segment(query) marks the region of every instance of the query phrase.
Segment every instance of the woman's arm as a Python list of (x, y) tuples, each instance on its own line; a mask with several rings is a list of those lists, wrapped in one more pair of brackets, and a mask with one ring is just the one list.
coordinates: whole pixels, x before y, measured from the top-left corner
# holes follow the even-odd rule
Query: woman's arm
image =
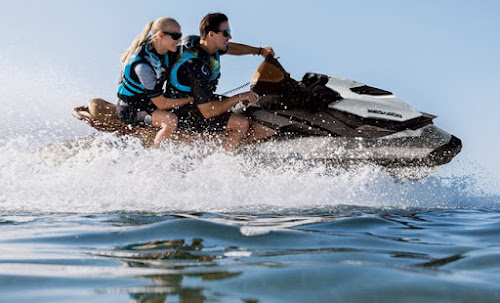
[(172, 108), (194, 102), (194, 98), (177, 98), (179, 99), (173, 98), (168, 98), (162, 95), (150, 99), (155, 105), (158, 109), (163, 110), (171, 109)]
[(158, 109), (163, 110), (174, 108), (174, 107), (184, 105), (192, 102), (195, 100), (192, 98), (182, 98), (176, 99), (172, 98), (168, 98), (161, 94), (161, 88), (163, 85), (163, 83), (157, 83), (155, 74), (151, 66), (142, 62), (135, 67), (135, 71), (141, 83), (144, 87), (146, 91), (146, 95), (148, 96)]

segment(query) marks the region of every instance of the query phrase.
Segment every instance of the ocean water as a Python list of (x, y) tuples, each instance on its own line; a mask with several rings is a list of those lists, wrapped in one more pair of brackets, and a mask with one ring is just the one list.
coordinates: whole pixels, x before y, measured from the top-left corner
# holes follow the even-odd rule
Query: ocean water
[(400, 302), (500, 302), (500, 196), (498, 179), (495, 174), (462, 155), (430, 176), (417, 180), (396, 178), (381, 168), (372, 165), (338, 168), (295, 160), (272, 164), (247, 155), (231, 156), (203, 145), (191, 146), (167, 145), (161, 150), (146, 150), (134, 139), (120, 139), (108, 134), (95, 134), (91, 128), (70, 116), (71, 109), (86, 102), (91, 96), (80, 92), (57, 71), (57, 77), (24, 74), (20, 71), (7, 70), (1, 80), (10, 82), (6, 74), (13, 73), (28, 81), (31, 85), (11, 81), (8, 89), (0, 87), (3, 115), (0, 139), (0, 302)]

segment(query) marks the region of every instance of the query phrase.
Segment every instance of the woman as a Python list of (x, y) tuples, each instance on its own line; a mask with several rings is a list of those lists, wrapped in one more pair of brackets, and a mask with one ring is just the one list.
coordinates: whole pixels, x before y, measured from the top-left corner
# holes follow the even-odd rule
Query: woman
[(148, 23), (139, 36), (135, 39), (122, 57), (123, 70), (120, 85), (117, 93), (119, 100), (117, 106), (117, 113), (120, 120), (127, 124), (148, 126), (161, 127), (154, 140), (154, 146), (159, 146), (162, 141), (170, 137), (177, 127), (178, 121), (176, 115), (166, 110), (192, 102), (193, 98), (184, 98), (176, 99), (168, 98), (163, 95), (163, 87), (167, 79), (167, 72), (172, 61), (182, 35), (179, 23), (175, 19), (162, 17)]

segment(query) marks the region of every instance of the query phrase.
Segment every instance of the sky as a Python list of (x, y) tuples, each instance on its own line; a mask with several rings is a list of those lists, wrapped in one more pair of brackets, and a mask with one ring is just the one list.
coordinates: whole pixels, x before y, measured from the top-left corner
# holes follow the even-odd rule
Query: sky
[[(172, 17), (179, 21), (185, 34), (197, 34), (199, 21), (208, 12), (222, 12), (228, 15), (234, 41), (257, 46), (272, 46), (284, 67), (298, 80), (307, 72), (315, 72), (352, 79), (392, 92), (418, 110), (436, 115), (435, 124), (462, 139), (464, 147), (460, 158), (473, 160), (500, 172), (500, 163), (497, 156), (500, 145), (497, 117), (500, 113), (500, 98), (497, 90), (500, 86), (500, 1), (425, 0), (413, 1), (396, 0), (318, 1), (273, 1), (269, 0), (235, 1), (179, 1), (57, 0), (3, 1), (0, 13), (0, 59), (2, 63), (0, 94), (26, 96), (26, 90), (37, 90), (37, 81), (53, 86), (68, 94), (62, 115), (91, 98), (98, 97), (114, 102), (120, 69), (120, 56), (148, 21), (164, 16)], [(223, 56), (219, 93), (247, 83), (262, 59), (257, 56)], [(0, 96), (1, 106), (15, 100)], [(37, 98), (30, 95), (28, 102), (37, 102)], [(71, 90), (81, 92), (75, 95), (67, 92)]]

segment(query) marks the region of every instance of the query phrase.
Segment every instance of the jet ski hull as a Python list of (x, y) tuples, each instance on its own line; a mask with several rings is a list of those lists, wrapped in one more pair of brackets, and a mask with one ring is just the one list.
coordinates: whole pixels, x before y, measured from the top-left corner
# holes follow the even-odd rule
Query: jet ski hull
[[(429, 167), (440, 166), (450, 162), (461, 151), (461, 141), (454, 136), (449, 134), (433, 125), (429, 125), (415, 131), (407, 136), (380, 138), (329, 137), (311, 136), (302, 137), (286, 136), (279, 136), (257, 145), (250, 145), (245, 147), (246, 150), (251, 150), (268, 159), (300, 159), (337, 165), (347, 165), (363, 163), (371, 163), (386, 167)], [(419, 136), (413, 135), (420, 132)]]
[[(373, 134), (374, 130), (364, 133), (365, 137), (359, 136), (360, 132), (349, 128), (339, 120), (330, 120), (330, 124), (342, 124), (341, 132), (357, 132), (358, 136), (347, 137), (330, 135), (323, 130), (293, 120), (277, 121), (276, 117), (284, 118), (276, 112), (260, 110), (254, 113), (246, 112), (249, 117), (276, 130), (278, 134), (267, 141), (247, 145), (242, 148), (243, 152), (250, 152), (268, 160), (293, 158), (333, 164), (341, 164), (372, 163), (386, 167), (440, 166), (451, 161), (461, 150), (461, 140), (430, 123), (415, 130), (408, 130), (390, 133), (384, 136), (377, 137)], [(112, 115), (105, 118), (92, 115), (89, 108), (96, 107), (91, 100), (91, 106), (76, 107), (73, 111), (73, 115), (99, 131), (111, 132), (119, 136), (126, 135), (139, 138), (145, 147), (153, 146), (153, 141), (158, 129), (151, 127), (129, 126), (118, 120), (116, 116)], [(199, 140), (212, 141), (220, 141), (222, 134), (203, 134), (179, 131), (176, 136), (175, 140), (183, 142)], [(109, 102), (107, 107), (114, 107)], [(107, 101), (99, 100), (101, 104)], [(277, 125), (279, 121), (284, 124)]]

